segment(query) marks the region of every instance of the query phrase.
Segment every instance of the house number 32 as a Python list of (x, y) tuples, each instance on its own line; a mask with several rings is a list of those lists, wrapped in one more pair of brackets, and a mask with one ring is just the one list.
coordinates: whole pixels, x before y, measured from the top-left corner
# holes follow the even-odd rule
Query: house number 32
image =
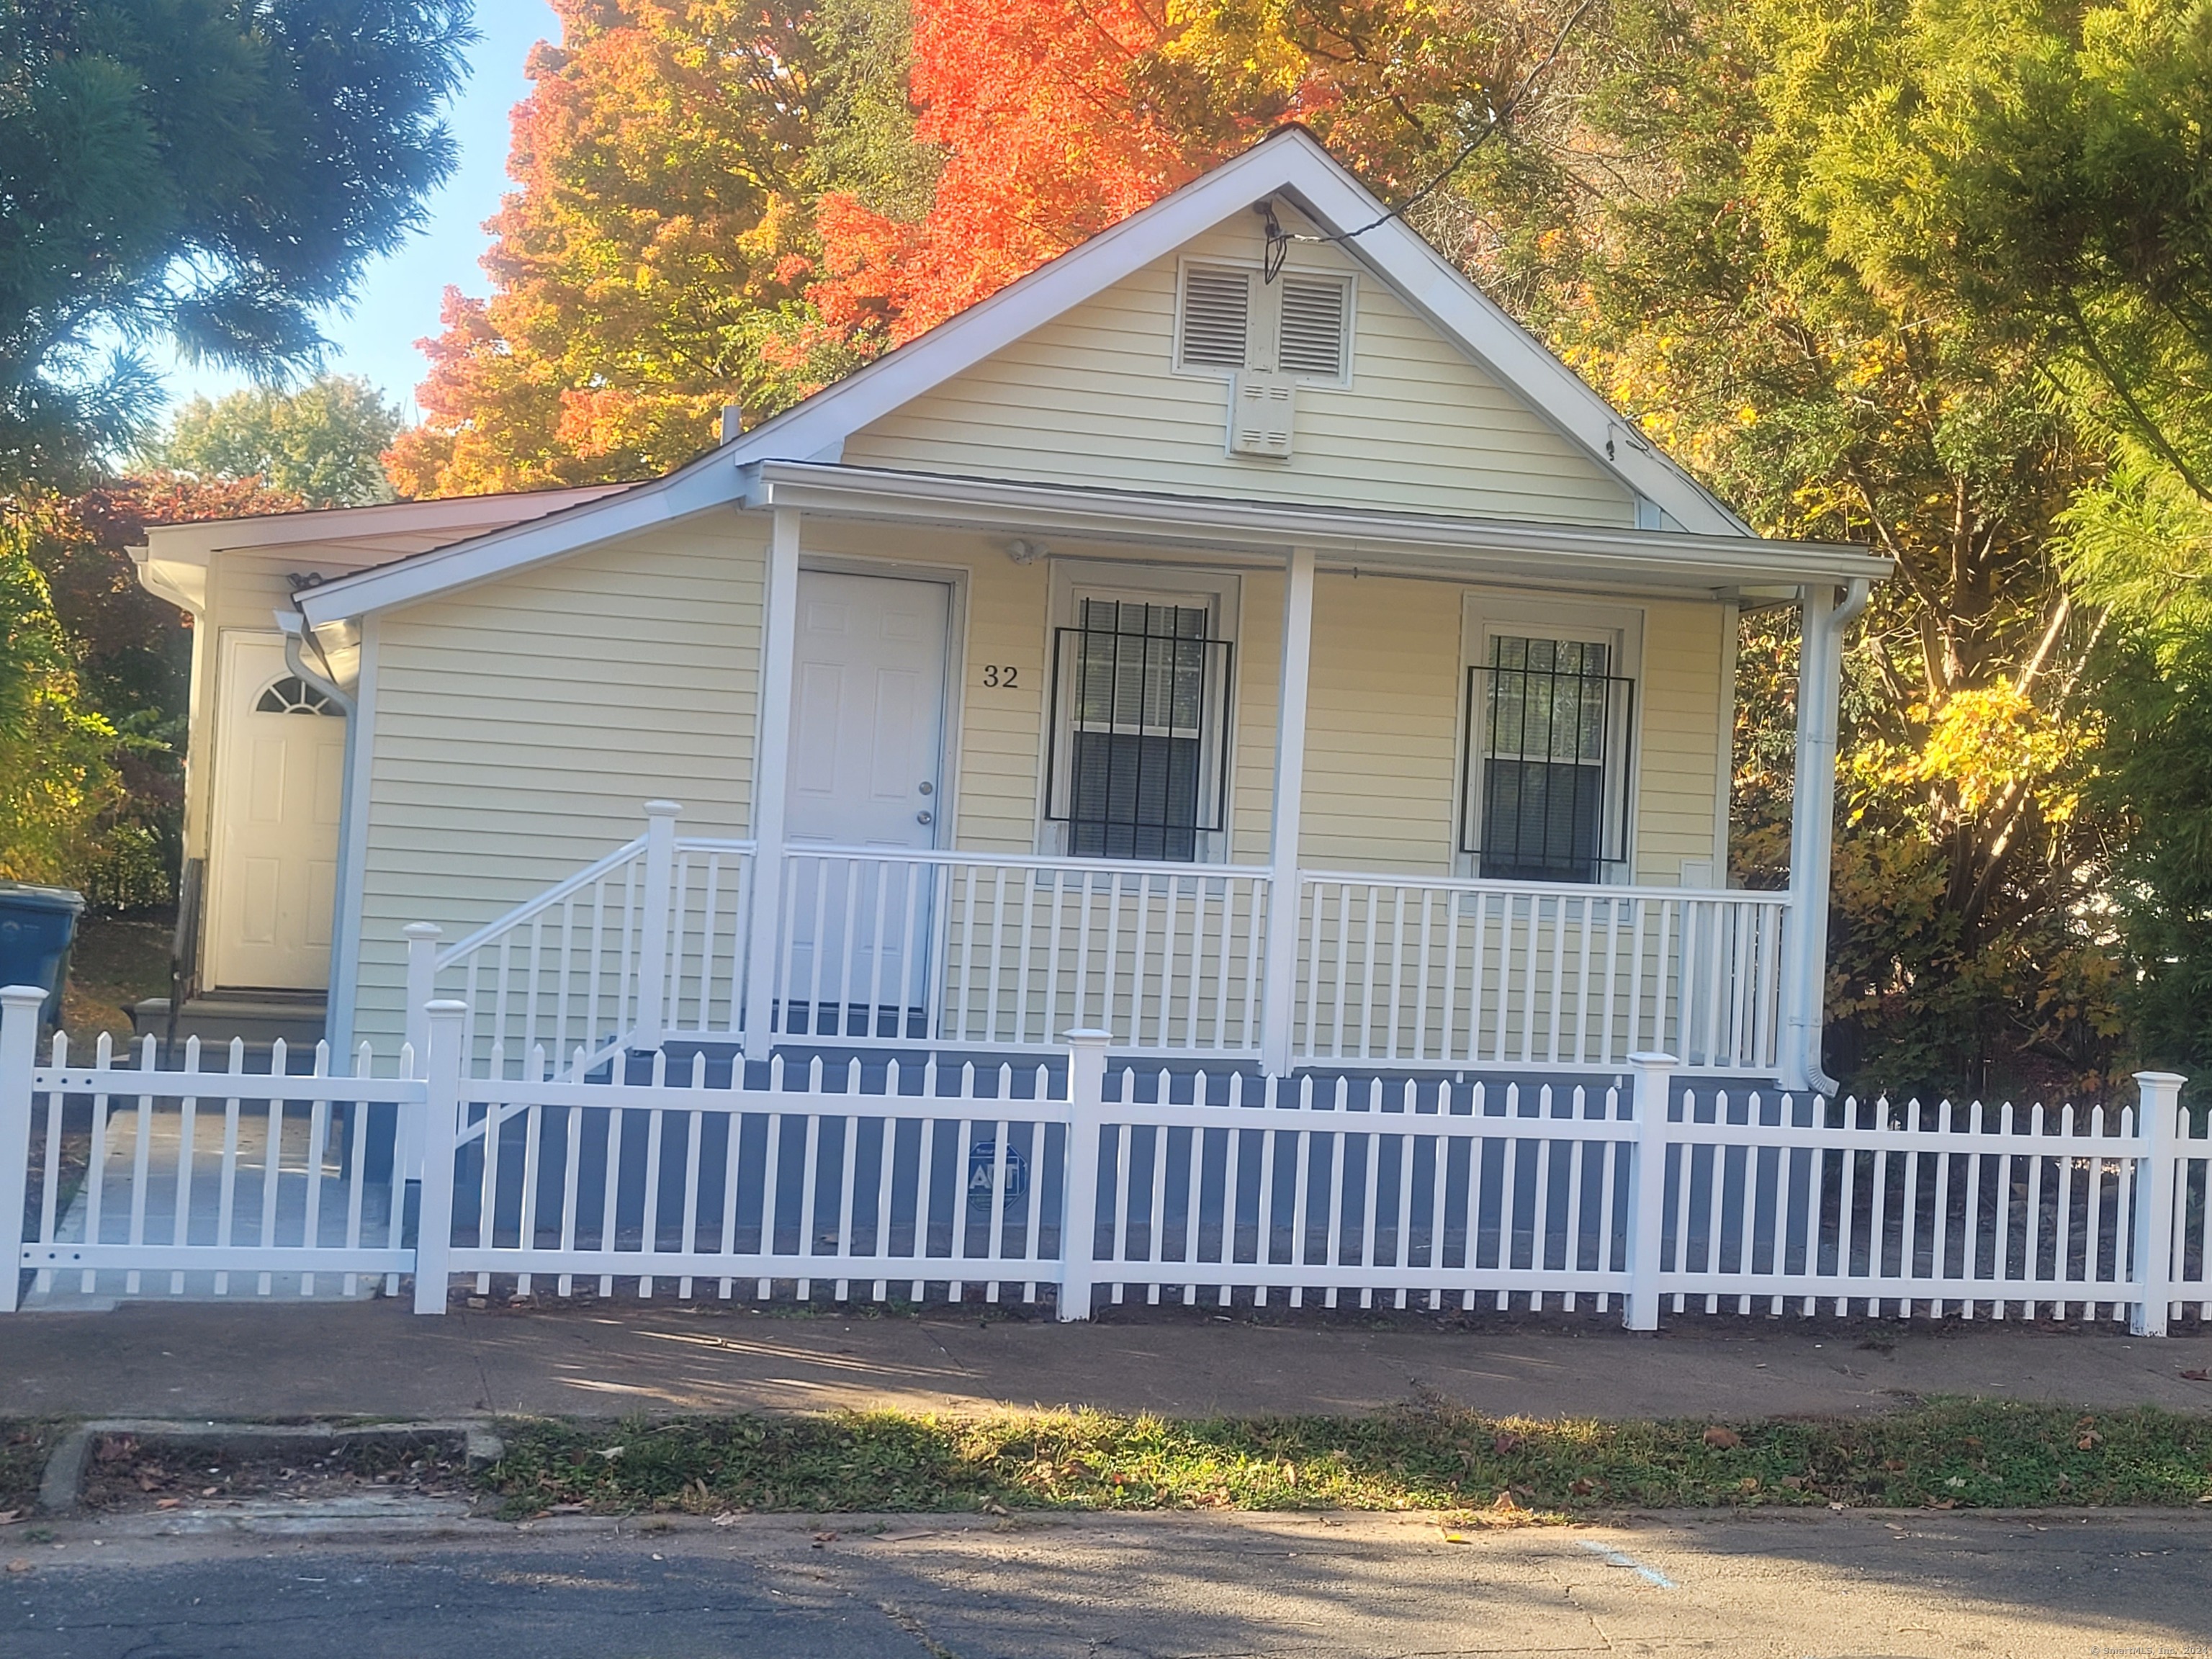
[(984, 685), (989, 689), (1018, 689), (1018, 665), (985, 665), (982, 671)]

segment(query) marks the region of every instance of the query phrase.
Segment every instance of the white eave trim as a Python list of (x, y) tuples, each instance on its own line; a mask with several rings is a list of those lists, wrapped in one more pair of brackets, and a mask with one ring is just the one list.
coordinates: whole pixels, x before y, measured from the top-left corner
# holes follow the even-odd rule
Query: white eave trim
[(1798, 584), (1882, 579), (1893, 562), (1857, 545), (1347, 510), (1303, 505), (1006, 482), (800, 462), (769, 461), (745, 469), (744, 505), (908, 524), (1279, 556), (1295, 545), (1367, 567), (1476, 560), (1483, 570), (1548, 585), (1626, 583), (1708, 591), (1758, 583)]
[(302, 590), (295, 596), (295, 605), (313, 627), (417, 600), (563, 556), (601, 542), (733, 501), (738, 496), (738, 480), (714, 454), (653, 483), (619, 487), (541, 518)]

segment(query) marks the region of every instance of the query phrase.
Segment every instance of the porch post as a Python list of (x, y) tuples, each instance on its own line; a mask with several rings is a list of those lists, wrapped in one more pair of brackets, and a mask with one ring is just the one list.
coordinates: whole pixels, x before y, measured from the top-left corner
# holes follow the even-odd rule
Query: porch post
[(1308, 710), (1316, 560), (1310, 546), (1292, 549), (1286, 568), (1271, 833), (1271, 854), (1262, 990), (1261, 1063), (1267, 1075), (1285, 1075), (1291, 1071), (1299, 920), (1298, 865)]
[(1838, 726), (1842, 634), (1865, 605), (1871, 585), (1856, 579), (1838, 604), (1828, 584), (1808, 584), (1800, 589), (1801, 647), (1791, 823), (1790, 930), (1784, 953), (1781, 993), (1783, 1026), (1779, 1080), (1784, 1090), (1833, 1091), (1836, 1085), (1820, 1068)]
[(748, 1057), (765, 1059), (772, 1050), (777, 949), (783, 882), (785, 819), (797, 616), (800, 515), (796, 508), (774, 510), (763, 606), (755, 762), (750, 817), (755, 844), (744, 1018), (744, 1046)]

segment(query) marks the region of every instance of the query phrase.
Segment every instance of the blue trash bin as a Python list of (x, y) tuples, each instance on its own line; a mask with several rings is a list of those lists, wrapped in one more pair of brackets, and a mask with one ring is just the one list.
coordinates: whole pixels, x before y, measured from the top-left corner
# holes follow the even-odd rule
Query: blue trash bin
[(0, 880), (0, 985), (35, 985), (46, 988), (48, 996), (42, 1008), (42, 1023), (50, 1027), (59, 1024), (69, 954), (85, 899), (76, 890)]

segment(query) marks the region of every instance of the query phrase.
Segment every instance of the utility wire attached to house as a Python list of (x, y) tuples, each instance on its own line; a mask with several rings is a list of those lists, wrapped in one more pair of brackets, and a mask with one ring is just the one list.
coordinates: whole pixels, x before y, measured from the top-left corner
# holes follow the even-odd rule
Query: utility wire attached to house
[(1310, 234), (1283, 231), (1270, 200), (1255, 205), (1266, 222), (1262, 280), (1271, 284), (1282, 270), (1291, 242), (1348, 244), (1395, 220), (1401, 220), (1443, 187), (1485, 145), (1505, 129), (1511, 117), (1531, 95), (1541, 78), (1557, 64), (1571, 37), (1596, 0), (1582, 0), (1562, 25), (1549, 52), (1529, 70), (1515, 92), (1501, 105), (1489, 104), (1486, 111), (1487, 125), (1439, 172), (1404, 202), (1366, 224), (1346, 232)]

